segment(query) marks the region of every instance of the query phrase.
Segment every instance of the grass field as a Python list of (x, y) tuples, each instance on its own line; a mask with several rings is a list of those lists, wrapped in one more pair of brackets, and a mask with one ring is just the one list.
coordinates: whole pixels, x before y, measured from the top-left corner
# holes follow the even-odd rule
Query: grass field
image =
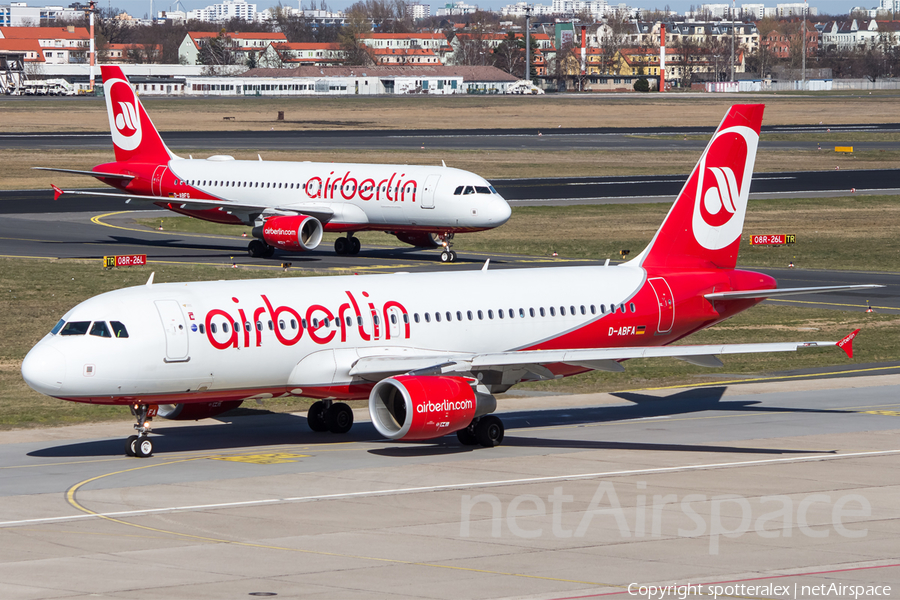
[[(269, 151), (265, 149), (227, 152), (239, 159), (258, 160), (258, 153), (266, 160), (275, 160), (439, 165), (443, 160), (450, 166), (474, 172), (489, 179), (510, 178), (544, 178), (578, 176), (686, 175), (697, 162), (701, 152), (663, 151), (560, 151), (546, 152), (526, 150), (440, 150), (428, 148), (416, 151), (352, 150), (323, 150), (312, 152)], [(0, 150), (3, 169), (0, 173), (0, 189), (48, 189), (51, 184), (66, 188), (107, 187), (91, 177), (33, 170), (34, 166), (89, 170), (96, 165), (113, 161), (112, 148), (108, 152), (55, 150), (51, 153), (41, 150)], [(816, 171), (840, 169), (900, 169), (900, 151), (857, 151), (852, 154), (835, 153), (832, 146), (817, 150), (816, 142), (810, 142), (809, 150), (796, 151), (760, 150), (756, 160), (755, 172), (802, 171)], [(215, 152), (186, 150), (178, 152), (184, 156), (205, 157)], [(66, 199), (69, 203), (76, 204), (78, 200)]]
[[(146, 98), (141, 100), (160, 131), (360, 129), (447, 129), (524, 128), (658, 126), (677, 124), (697, 124), (712, 126), (719, 124), (729, 105), (736, 103), (766, 103), (765, 124), (772, 125), (866, 123), (897, 122), (896, 99), (893, 92), (873, 93), (761, 94), (720, 95), (706, 94), (550, 94), (542, 96), (342, 97), (223, 98), (213, 97), (187, 98)], [(23, 98), (4, 100), (0, 132), (53, 131), (108, 131), (105, 100), (98, 98), (54, 99)], [(285, 111), (285, 121), (276, 121), (278, 111)]]
[[(755, 200), (749, 202), (739, 263), (748, 266), (783, 267), (793, 261), (798, 268), (829, 268), (880, 271), (900, 271), (900, 196), (852, 196), (836, 198)], [(556, 252), (563, 258), (618, 259), (620, 250), (627, 249), (634, 255), (645, 246), (658, 228), (670, 207), (667, 203), (632, 205), (595, 205), (556, 207), (516, 207), (506, 225), (493, 230), (456, 236), (455, 243), (456, 250), (546, 256)], [(140, 225), (152, 227), (162, 224), (165, 230), (238, 236), (250, 228), (214, 224), (185, 217), (175, 217), (139, 221)], [(797, 236), (797, 244), (781, 247), (749, 246), (749, 235), (772, 233), (793, 234)], [(393, 237), (377, 231), (359, 234), (364, 247), (372, 245), (403, 246)], [(336, 235), (327, 235), (321, 247), (329, 249)]]

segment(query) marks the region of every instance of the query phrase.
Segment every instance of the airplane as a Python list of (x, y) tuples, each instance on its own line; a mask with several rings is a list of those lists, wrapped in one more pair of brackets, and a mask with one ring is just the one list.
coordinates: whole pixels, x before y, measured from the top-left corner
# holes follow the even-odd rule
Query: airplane
[(839, 341), (676, 345), (672, 343), (738, 314), (767, 298), (803, 293), (882, 287), (862, 285), (778, 289), (772, 276), (735, 268), (764, 107), (760, 105), (735, 105), (728, 111), (655, 236), (640, 254), (623, 264), (490, 270), (488, 260), (481, 270), (449, 273), (406, 273), (289, 279), (152, 284), (112, 291), (87, 300), (71, 309), (25, 357), (20, 372), (34, 390), (63, 400), (131, 406), (137, 432), (126, 440), (125, 454), (142, 457), (153, 453), (150, 420), (155, 416), (173, 419), (202, 419), (233, 409), (246, 400), (298, 396), (316, 399), (306, 415), (312, 431), (348, 432), (354, 415), (346, 400), (367, 399), (371, 419), (378, 433), (392, 440), (427, 440), (455, 433), (462, 444), (492, 447), (502, 443), (505, 427), (496, 415), (496, 396), (519, 382), (553, 379), (593, 370), (622, 371), (627, 360), (667, 356), (705, 367), (723, 366), (717, 355), (787, 351), (837, 345), (852, 358), (852, 343), (859, 329)]
[(337, 254), (356, 255), (362, 246), (354, 234), (360, 231), (383, 231), (394, 234), (400, 241), (420, 248), (441, 248), (441, 262), (454, 262), (457, 253), (450, 248), (455, 234), (490, 229), (504, 224), (512, 214), (509, 205), (483, 177), (456, 168), (408, 165), (327, 163), (237, 160), (228, 155), (214, 155), (204, 159), (180, 158), (168, 149), (119, 66), (101, 66), (101, 71), (116, 162), (98, 165), (90, 171), (42, 167), (36, 169), (92, 176), (122, 193), (63, 190), (53, 185), (56, 200), (64, 194), (118, 197), (130, 202), (148, 203), (203, 220), (252, 227), (253, 239), (247, 247), (251, 257), (271, 257), (275, 251), (302, 252), (315, 249), (321, 243), (323, 231), (346, 233), (346, 237), (338, 237), (333, 246)]

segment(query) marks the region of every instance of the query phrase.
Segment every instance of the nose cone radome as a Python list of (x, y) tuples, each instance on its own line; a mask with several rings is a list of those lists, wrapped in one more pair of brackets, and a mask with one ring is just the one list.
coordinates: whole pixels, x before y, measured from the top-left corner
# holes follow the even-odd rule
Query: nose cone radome
[(59, 391), (64, 382), (66, 367), (65, 358), (62, 353), (44, 343), (39, 343), (26, 356), (22, 364), (21, 370), (24, 381), (34, 390), (50, 396)]
[(504, 199), (498, 196), (497, 198), (493, 200), (488, 216), (492, 225), (497, 226), (501, 225), (507, 222), (511, 215), (511, 207)]

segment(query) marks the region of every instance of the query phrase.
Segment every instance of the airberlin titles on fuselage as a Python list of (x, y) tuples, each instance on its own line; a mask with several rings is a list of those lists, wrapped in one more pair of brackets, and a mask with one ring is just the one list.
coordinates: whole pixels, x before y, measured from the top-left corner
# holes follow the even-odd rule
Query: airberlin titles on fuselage
[[(288, 306), (275, 306), (265, 294), (260, 296), (262, 305), (246, 311), (237, 297), (232, 297), (232, 302), (237, 305), (237, 316), (223, 309), (212, 309), (206, 315), (202, 330), (213, 347), (221, 350), (241, 347), (262, 346), (264, 325), (261, 316), (268, 314), (266, 325), (281, 345), (292, 346), (299, 342), (306, 330), (312, 342), (322, 345), (332, 342), (339, 333), (341, 342), (348, 342), (348, 334), (358, 341), (390, 340), (394, 337), (410, 339), (410, 321), (408, 312), (404, 306), (396, 301), (390, 300), (384, 303), (379, 310), (366, 291), (361, 292), (361, 302), (349, 291), (345, 291), (347, 299), (334, 311), (320, 304), (312, 304), (304, 311)], [(391, 326), (399, 326), (397, 334), (392, 337)], [(324, 328), (328, 333), (320, 333)], [(333, 323), (338, 329), (332, 328)]]

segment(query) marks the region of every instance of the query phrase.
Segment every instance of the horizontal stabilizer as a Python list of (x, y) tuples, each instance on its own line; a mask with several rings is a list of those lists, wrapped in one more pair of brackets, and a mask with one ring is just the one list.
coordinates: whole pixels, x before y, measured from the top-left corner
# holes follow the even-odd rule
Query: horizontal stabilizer
[(732, 291), (712, 293), (703, 295), (708, 300), (733, 300), (746, 299), (769, 298), (783, 296), (816, 293), (821, 293), (870, 289), (886, 287), (882, 285), (870, 284), (864, 285), (822, 286), (817, 287), (797, 288), (766, 289), (739, 291)]
[(80, 175), (86, 175), (98, 178), (128, 180), (132, 180), (136, 176), (116, 173), (108, 173), (92, 171), (41, 167), (32, 167), (33, 170), (41, 170)]

